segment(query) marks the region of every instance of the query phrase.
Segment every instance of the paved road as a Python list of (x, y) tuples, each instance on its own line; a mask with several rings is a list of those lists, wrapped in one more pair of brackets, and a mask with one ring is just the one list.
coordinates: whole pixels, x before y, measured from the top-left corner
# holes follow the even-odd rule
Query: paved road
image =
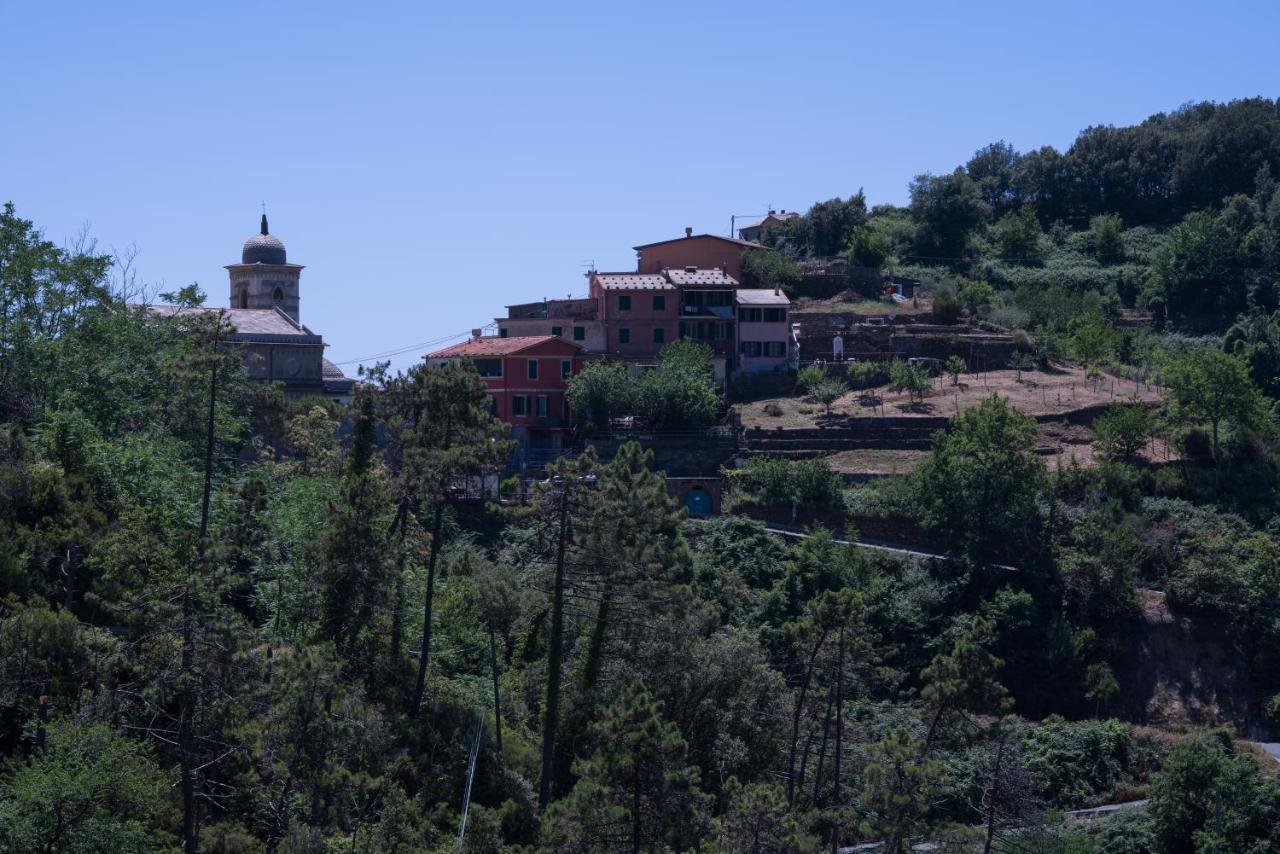
[(1274, 759), (1278, 763), (1280, 763), (1280, 742), (1263, 743), (1261, 742), (1252, 742), (1258, 747), (1264, 751)]
[[(877, 550), (917, 558), (946, 561), (954, 560), (954, 557), (936, 552), (921, 551), (902, 544), (891, 543), (883, 540), (865, 538), (854, 541), (834, 538), (834, 542), (866, 549)], [(778, 535), (799, 538), (805, 538), (811, 535), (801, 529), (776, 523), (765, 523), (765, 530)], [(1011, 572), (1017, 572), (1016, 567), (994, 564), (990, 568)]]

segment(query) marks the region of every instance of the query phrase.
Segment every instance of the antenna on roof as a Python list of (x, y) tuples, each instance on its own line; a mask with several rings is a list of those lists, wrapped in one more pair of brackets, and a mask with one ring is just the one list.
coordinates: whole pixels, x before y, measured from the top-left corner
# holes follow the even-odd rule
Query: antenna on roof
[(580, 265), (587, 268), (588, 274), (596, 272), (596, 265), (594, 259), (587, 259)]

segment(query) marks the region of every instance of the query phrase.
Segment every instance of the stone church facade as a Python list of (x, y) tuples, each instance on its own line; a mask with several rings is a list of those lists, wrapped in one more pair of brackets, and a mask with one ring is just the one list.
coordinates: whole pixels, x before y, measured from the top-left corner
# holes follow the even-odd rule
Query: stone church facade
[(241, 349), (249, 377), (256, 380), (280, 382), (289, 397), (322, 396), (338, 402), (349, 402), (354, 384), (339, 368), (324, 357), (325, 344), (322, 336), (300, 322), (300, 275), (304, 265), (288, 264), (285, 246), (277, 237), (269, 233), (267, 219), (263, 214), (259, 233), (251, 236), (243, 245), (240, 264), (228, 264), (230, 307), (226, 309), (201, 308), (197, 309), (163, 305), (151, 306), (151, 311), (160, 315), (171, 315), (186, 311), (222, 311), (234, 331), (229, 340)]

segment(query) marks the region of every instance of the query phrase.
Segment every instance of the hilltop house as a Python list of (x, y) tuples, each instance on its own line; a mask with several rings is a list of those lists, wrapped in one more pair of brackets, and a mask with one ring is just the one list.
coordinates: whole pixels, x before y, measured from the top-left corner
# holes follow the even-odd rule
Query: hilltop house
[(790, 220), (797, 218), (801, 215), (794, 211), (788, 211), (784, 210), (779, 211), (769, 210), (766, 216), (758, 221), (742, 227), (738, 231), (739, 238), (744, 241), (758, 242), (767, 228), (780, 225)]

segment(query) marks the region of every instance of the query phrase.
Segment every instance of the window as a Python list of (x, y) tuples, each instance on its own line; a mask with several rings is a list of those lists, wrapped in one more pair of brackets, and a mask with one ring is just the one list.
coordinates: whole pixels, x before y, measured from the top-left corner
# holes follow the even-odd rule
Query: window
[(581, 341), (585, 339), (585, 326), (573, 326), (573, 341)]
[(512, 402), (512, 415), (518, 417), (528, 417), (528, 396), (523, 394), (513, 395)]
[(508, 329), (499, 327), (499, 337), (504, 338), (508, 337)]
[(769, 357), (782, 357), (786, 355), (786, 347), (785, 342), (777, 341), (773, 341), (765, 343), (765, 355)]
[(653, 343), (658, 344), (663, 344), (665, 341), (665, 329), (660, 327), (653, 329)]
[(537, 395), (536, 400), (536, 416), (546, 418), (549, 414), (549, 399), (547, 395)]
[(562, 327), (558, 326), (551, 326), (551, 335), (559, 337), (562, 337), (563, 333)]
[(630, 343), (630, 332), (629, 328), (620, 328), (618, 331), (618, 340), (620, 344), (626, 344)]
[(743, 356), (748, 357), (759, 357), (761, 354), (761, 346), (760, 342), (741, 342), (740, 348)]
[(528, 379), (533, 380), (537, 380), (539, 376), (538, 367), (538, 359), (528, 359)]
[(562, 379), (569, 379), (572, 374), (572, 360), (561, 360), (561, 373)]
[(759, 308), (741, 308), (739, 318), (743, 322), (762, 322), (762, 310)]
[(482, 359), (475, 359), (474, 364), (478, 373), (481, 377), (492, 378), (497, 378), (502, 376), (502, 360), (495, 358), (486, 358)]
[(780, 322), (784, 322), (786, 318), (785, 309), (779, 308), (769, 308), (764, 310), (764, 322), (769, 322), (773, 323)]
[(665, 295), (654, 295), (652, 298), (652, 309), (655, 311), (665, 311)]
[(281, 288), (277, 287), (273, 293), (273, 300), (276, 302), (282, 302), (284, 299), (284, 293)]
[(619, 311), (629, 311), (631, 308), (631, 299), (630, 295), (620, 295), (618, 298), (618, 307)]

